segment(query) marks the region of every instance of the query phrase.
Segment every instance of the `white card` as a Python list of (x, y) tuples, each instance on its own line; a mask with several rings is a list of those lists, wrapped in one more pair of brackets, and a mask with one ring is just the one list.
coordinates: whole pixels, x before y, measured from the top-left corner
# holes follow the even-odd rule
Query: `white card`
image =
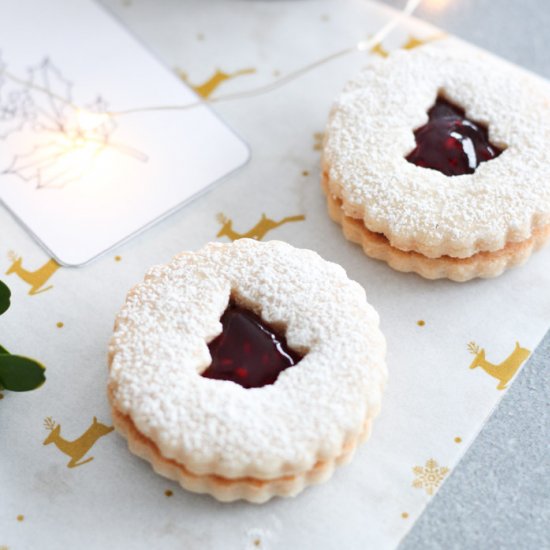
[[(0, 0), (1, 11), (10, 15), (0, 19), (0, 199), (50, 253), (63, 265), (82, 265), (172, 212), (213, 183), (244, 164), (250, 155), (247, 146), (205, 106), (183, 111), (155, 111), (116, 116), (108, 114), (143, 106), (188, 104), (197, 100), (197, 96), (138, 43), (109, 15), (89, 0)], [(40, 88), (25, 86), (25, 80)]]

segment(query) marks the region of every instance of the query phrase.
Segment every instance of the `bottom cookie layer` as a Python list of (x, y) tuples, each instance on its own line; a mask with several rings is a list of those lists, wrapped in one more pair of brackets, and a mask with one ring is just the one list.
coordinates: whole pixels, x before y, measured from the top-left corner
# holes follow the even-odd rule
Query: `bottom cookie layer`
[(328, 211), (331, 218), (342, 226), (344, 236), (350, 241), (361, 245), (366, 255), (375, 259), (384, 261), (394, 269), (403, 272), (414, 272), (428, 279), (438, 279), (445, 278), (458, 282), (463, 282), (476, 278), (490, 278), (499, 276), (507, 269), (518, 266), (526, 262), (533, 252), (541, 248), (550, 238), (550, 224), (535, 230), (530, 238), (520, 242), (507, 244), (503, 249), (492, 252), (480, 252), (468, 258), (456, 258), (448, 256), (444, 256), (437, 258), (429, 258), (417, 252), (400, 250), (392, 246), (383, 234), (373, 232), (367, 229), (362, 220), (349, 217), (343, 213), (341, 200), (331, 195), (325, 176), (322, 185), (327, 199)]
[(241, 499), (256, 503), (263, 503), (275, 496), (283, 496), (288, 497), (297, 495), (307, 486), (324, 482), (330, 478), (336, 466), (344, 464), (350, 461), (358, 444), (367, 440), (370, 435), (372, 420), (379, 412), (373, 410), (365, 422), (363, 429), (359, 437), (345, 445), (340, 455), (333, 460), (319, 461), (312, 469), (302, 473), (266, 480), (249, 477), (234, 479), (225, 478), (214, 474), (198, 475), (191, 472), (183, 465), (173, 460), (163, 457), (154, 443), (138, 431), (130, 417), (119, 412), (116, 408), (112, 407), (113, 425), (127, 439), (129, 448), (136, 455), (150, 462), (155, 472), (165, 477), (176, 481), (184, 488), (193, 492), (210, 494), (218, 500), (224, 502), (229, 502)]

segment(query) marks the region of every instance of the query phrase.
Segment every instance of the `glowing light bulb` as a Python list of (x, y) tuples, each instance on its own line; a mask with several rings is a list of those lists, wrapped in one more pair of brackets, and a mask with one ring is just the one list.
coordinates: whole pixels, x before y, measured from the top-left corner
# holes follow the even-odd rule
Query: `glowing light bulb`
[(441, 11), (448, 7), (449, 4), (451, 4), (452, 0), (424, 0), (422, 5), (425, 10), (434, 11)]
[(87, 110), (79, 109), (76, 114), (77, 118), (77, 124), (80, 129), (84, 132), (89, 132), (94, 130), (100, 127), (107, 121), (108, 115), (104, 113), (98, 113), (92, 112)]

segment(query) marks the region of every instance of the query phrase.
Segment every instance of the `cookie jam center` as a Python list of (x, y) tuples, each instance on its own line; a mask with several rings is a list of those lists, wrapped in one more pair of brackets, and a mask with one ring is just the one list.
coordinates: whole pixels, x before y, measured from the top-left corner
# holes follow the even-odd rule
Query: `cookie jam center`
[(212, 359), (212, 363), (201, 375), (207, 378), (232, 381), (246, 388), (256, 388), (274, 383), (282, 371), (297, 364), (303, 357), (288, 347), (285, 336), (262, 321), (260, 317), (250, 311), (231, 302), (221, 318), (223, 330), (221, 334), (208, 345)]
[(435, 169), (448, 176), (452, 176), (473, 173), (480, 163), (496, 158), (504, 151), (489, 142), (488, 129), (483, 125), (466, 118), (464, 110), (439, 95), (434, 105), (428, 112), (429, 119), (427, 123), (414, 131), (417, 147), (406, 157), (407, 161), (422, 167)]

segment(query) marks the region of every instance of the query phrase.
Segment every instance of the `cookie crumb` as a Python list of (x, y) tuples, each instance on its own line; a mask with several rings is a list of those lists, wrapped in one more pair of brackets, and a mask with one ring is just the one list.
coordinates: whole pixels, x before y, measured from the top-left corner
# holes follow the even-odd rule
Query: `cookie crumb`
[(317, 132), (313, 134), (314, 143), (313, 146), (313, 150), (317, 151), (321, 151), (323, 145), (324, 133), (325, 132)]
[(56, 327), (58, 328), (62, 328), (64, 327), (64, 323), (60, 321), (56, 323)]
[(116, 262), (120, 262), (122, 258), (121, 257), (120, 255), (116, 255), (114, 258), (114, 259)]
[(16, 521), (22, 522), (24, 519), (24, 515), (20, 514), (19, 514), (16, 519), (18, 520)]
[(166, 497), (170, 497), (173, 496), (173, 491), (168, 489), (167, 491), (166, 489), (164, 493)]
[(303, 176), (305, 177), (309, 176), (309, 171), (305, 170), (303, 170), (302, 173)]
[(417, 323), (417, 325), (421, 327), (426, 325), (424, 324), (426, 324), (424, 320), (418, 320)]
[(261, 539), (258, 538), (253, 541), (254, 546), (259, 547), (261, 546)]
[(401, 517), (404, 519), (406, 519), (410, 516), (409, 515), (407, 512), (403, 512), (401, 515)]
[(457, 436), (457, 437), (454, 438), (454, 442), (458, 444), (462, 442), (462, 438)]
[(4, 396), (1, 392), (0, 395), (0, 400), (4, 398)]

